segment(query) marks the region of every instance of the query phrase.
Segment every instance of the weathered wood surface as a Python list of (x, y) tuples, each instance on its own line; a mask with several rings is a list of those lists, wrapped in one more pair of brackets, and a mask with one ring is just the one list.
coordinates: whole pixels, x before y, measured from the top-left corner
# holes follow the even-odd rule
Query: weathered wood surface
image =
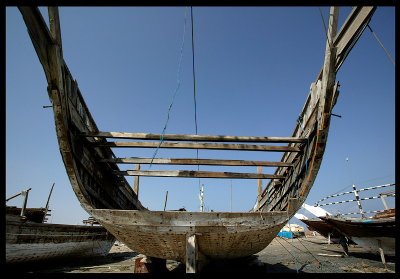
[[(134, 179), (134, 192), (135, 192), (137, 197), (138, 197), (139, 191), (139, 176), (135, 176)], [(135, 169), (136, 171), (140, 170), (140, 164), (135, 164)]]
[[(172, 140), (179, 141), (199, 141), (222, 142), (252, 142), (265, 143), (269, 142), (280, 143), (302, 143), (306, 142), (306, 138), (288, 137), (261, 137), (239, 136), (215, 135), (194, 135), (172, 134), (163, 134), (163, 140), (168, 141)], [(161, 134), (141, 133), (112, 132), (90, 132), (86, 133), (82, 133), (81, 135), (87, 137), (110, 138), (132, 139), (149, 140), (160, 140), (162, 135)]]
[(195, 234), (191, 234), (190, 236), (189, 233), (186, 237), (186, 262), (185, 260), (186, 266), (186, 273), (194, 273), (198, 272), (197, 267), (197, 262), (196, 258), (198, 254), (198, 248), (197, 239)]
[(275, 238), (279, 231), (287, 223), (287, 212), (196, 212), (174, 211), (148, 211), (95, 209), (90, 212), (91, 215), (97, 215), (96, 219), (114, 235), (131, 249), (152, 257), (175, 260), (186, 263), (186, 236), (196, 234), (199, 253), (210, 259), (221, 259), (238, 258), (254, 254), (262, 250)]
[(125, 171), (115, 171), (115, 173), (123, 175), (138, 176), (168, 177), (176, 177), (199, 178), (230, 178), (253, 179), (281, 179), (285, 177), (283, 176), (273, 175), (269, 174), (247, 173), (225, 172), (196, 171), (182, 170), (171, 171), (149, 170), (127, 170)]
[(6, 263), (19, 263), (32, 262), (57, 258), (99, 256), (103, 256), (107, 254), (115, 241), (115, 237), (107, 231), (104, 227), (98, 226), (69, 225), (59, 224), (47, 224), (19, 221), (12, 216), (6, 215), (5, 237), (6, 257)]
[(355, 7), (352, 11), (348, 17), (340, 30), (335, 37), (333, 45), (337, 48), (335, 62), (335, 71), (338, 72), (339, 68), (343, 63), (348, 54), (359, 38), (363, 32), (371, 18), (377, 7), (369, 6), (365, 6), (363, 7)]
[[(261, 199), (262, 191), (262, 179), (258, 179), (258, 191), (257, 200), (259, 201)], [(258, 174), (262, 174), (262, 167), (260, 166), (257, 167), (257, 172)]]
[[(311, 84), (309, 96), (306, 102), (307, 106), (303, 107), (302, 116), (306, 112), (315, 110), (315, 114), (308, 112), (309, 118), (301, 121), (296, 126), (292, 136), (298, 135), (299, 131), (305, 127), (300, 123), (302, 122), (311, 126), (305, 128), (306, 133), (311, 133), (312, 126), (313, 128), (317, 122), (317, 133), (313, 135), (317, 139), (309, 137), (311, 143), (311, 147), (307, 152), (302, 152), (304, 160), (304, 155), (312, 159), (311, 165), (308, 169), (304, 181), (301, 176), (300, 191), (300, 198), (305, 199), (312, 186), (318, 172), (324, 152), (328, 134), (332, 104), (334, 104), (333, 97), (338, 95), (334, 93), (334, 84), (336, 76), (335, 67), (336, 49), (333, 45), (333, 40), (336, 34), (338, 18), (338, 7), (331, 7), (329, 21), (324, 63), (322, 73), (318, 76), (316, 84), (321, 83), (321, 87)], [(289, 199), (289, 194), (295, 185), (294, 175), (286, 177), (292, 181), (287, 180), (282, 183), (282, 187), (271, 187), (271, 180), (267, 186), (263, 199), (263, 203), (259, 203), (256, 209), (271, 210), (275, 210), (284, 209), (288, 203)], [(296, 158), (296, 154), (292, 154), (284, 153), (281, 161), (290, 162)], [(274, 174), (281, 174), (287, 172), (289, 168), (278, 168)], [(300, 171), (302, 171), (306, 165), (309, 166), (309, 160), (303, 161)], [(268, 198), (272, 199), (271, 203), (267, 205), (265, 203)], [(317, 89), (317, 97), (311, 94)], [(316, 107), (310, 107), (310, 103)], [(312, 115), (314, 121), (310, 121)]]
[(293, 165), (292, 163), (281, 162), (263, 161), (257, 161), (235, 160), (211, 159), (204, 159), (182, 158), (154, 158), (152, 161), (152, 158), (143, 158), (133, 157), (131, 158), (121, 158), (101, 159), (100, 162), (109, 162), (125, 164), (154, 164), (177, 165), (213, 165), (236, 166), (264, 166), (268, 167), (285, 166), (289, 167)]
[(86, 143), (76, 137), (76, 133), (89, 132), (98, 132), (98, 128), (91, 115), (80, 92), (75, 79), (73, 79), (63, 58), (62, 51), (59, 19), (57, 7), (49, 7), (49, 13), (50, 31), (37, 7), (19, 7), (37, 54), (45, 72), (48, 85), (48, 93), (53, 106), (54, 118), (56, 126), (57, 137), (64, 164), (73, 189), (83, 208), (90, 206), (112, 208), (143, 208), (132, 189), (124, 178), (112, 174), (112, 170), (119, 170), (117, 165), (112, 163), (102, 164), (96, 164), (95, 158), (101, 157), (106, 158), (115, 157), (110, 148), (88, 149)]
[[(225, 150), (232, 150), (255, 151), (266, 151), (283, 152), (287, 151), (294, 152), (298, 152), (300, 151), (298, 147), (281, 146), (259, 145), (237, 144), (229, 144), (207, 143), (190, 143), (168, 142), (162, 142), (159, 148), (185, 149), (202, 149)], [(157, 148), (159, 144), (158, 142), (98, 142), (91, 144), (94, 146), (100, 146), (126, 148)]]

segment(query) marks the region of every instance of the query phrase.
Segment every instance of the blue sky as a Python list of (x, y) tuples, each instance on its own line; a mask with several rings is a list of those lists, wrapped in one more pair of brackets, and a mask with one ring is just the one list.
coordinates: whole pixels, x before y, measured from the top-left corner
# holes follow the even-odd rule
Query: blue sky
[[(325, 45), (325, 30), (318, 7), (193, 7), (198, 134), (248, 136), (291, 136), (298, 116), (303, 106), (310, 88), (323, 64)], [(178, 65), (183, 34), (185, 39), (180, 77), (181, 84), (172, 107), (166, 133), (195, 134), (192, 64), (190, 7), (187, 14), (186, 31), (184, 35), (185, 7), (60, 7), (60, 16), (64, 58), (83, 95), (100, 131), (162, 133), (177, 80)], [(325, 153), (319, 173), (306, 202), (311, 205), (325, 196), (344, 190), (349, 191), (353, 182), (360, 188), (391, 183), (395, 181), (395, 68), (371, 32), (367, 28), (338, 72), (337, 79), (341, 84), (339, 97), (333, 112), (343, 118), (333, 117)], [(80, 224), (89, 216), (81, 207), (71, 188), (58, 147), (52, 109), (42, 107), (50, 104), (46, 89), (47, 85), (44, 73), (33, 47), (21, 15), (16, 7), (6, 7), (6, 197), (30, 187), (28, 207), (44, 207), (53, 181), (56, 185), (50, 203), (52, 214), (50, 221), (56, 223)], [(199, 211), (199, 183), (205, 185), (204, 200), (206, 208), (220, 211), (230, 211), (230, 180), (218, 179), (154, 178), (141, 177), (139, 197), (143, 205), (152, 210), (163, 210), (166, 190), (168, 194), (167, 209), (185, 208), (190, 211)], [(395, 61), (395, 7), (378, 7), (369, 24)], [(243, 180), (233, 179), (233, 211), (248, 211), (254, 206), (257, 193), (257, 180)], [(241, 151), (213, 151), (199, 150), (199, 158), (214, 158), (275, 161), (281, 159), (281, 153)], [(154, 149), (121, 150), (115, 149), (115, 155), (123, 157), (152, 157)], [(157, 157), (196, 157), (196, 150), (175, 150), (159, 149)], [(256, 172), (256, 167), (212, 167), (200, 166), (200, 170), (250, 172)], [(340, 7), (338, 30), (350, 13), (351, 7)], [(150, 169), (184, 169), (182, 166), (154, 166)], [(20, 206), (23, 200), (20, 196), (6, 204)], [(372, 201), (370, 207), (382, 209), (380, 201)], [(43, 17), (48, 23), (47, 8), (40, 7)], [(320, 7), (327, 22), (329, 7)], [(263, 173), (273, 173), (274, 169), (265, 167)], [(133, 178), (128, 176), (128, 180), (133, 186)], [(133, 169), (131, 165), (120, 169)]]

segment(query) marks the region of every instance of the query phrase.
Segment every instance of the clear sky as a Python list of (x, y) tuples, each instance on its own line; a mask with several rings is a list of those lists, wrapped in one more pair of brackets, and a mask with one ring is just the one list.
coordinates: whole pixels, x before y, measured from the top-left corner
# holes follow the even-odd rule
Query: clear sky
[[(198, 134), (209, 135), (257, 136), (291, 136), (293, 130), (310, 88), (323, 64), (326, 37), (319, 7), (193, 7), (197, 114)], [(179, 89), (172, 107), (166, 133), (195, 134), (192, 63), (190, 7), (187, 11), (186, 27), (184, 35), (185, 7), (62, 7), (59, 9), (64, 59), (77, 82), (92, 115), (101, 131), (157, 133), (162, 132), (177, 81), (178, 66), (183, 35), (184, 40)], [(325, 196), (341, 191), (350, 191), (352, 183), (361, 188), (395, 182), (395, 67), (367, 27), (340, 69), (336, 79), (340, 82), (340, 94), (333, 112), (343, 117), (332, 117), (327, 146), (319, 173), (306, 202), (311, 205)], [(8, 197), (30, 187), (28, 207), (44, 207), (52, 184), (56, 184), (50, 203), (52, 214), (49, 221), (55, 223), (80, 224), (89, 216), (81, 207), (71, 188), (58, 147), (52, 109), (42, 107), (51, 104), (47, 94), (47, 82), (19, 10), (15, 7), (6, 7), (6, 184), (5, 195)], [(167, 190), (168, 194), (167, 210), (185, 207), (188, 211), (199, 211), (199, 183), (204, 185), (204, 209), (219, 211), (230, 211), (230, 179), (157, 178), (141, 177), (139, 197), (143, 205), (152, 210), (163, 210)], [(370, 23), (371, 27), (391, 56), (395, 61), (395, 7), (378, 7)], [(232, 179), (232, 211), (249, 211), (255, 204), (257, 192), (257, 180)], [(282, 153), (242, 151), (213, 151), (199, 150), (199, 158), (210, 158), (279, 161)], [(120, 157), (152, 157), (154, 149), (113, 150)], [(196, 150), (174, 150), (160, 149), (156, 157), (196, 157)], [(200, 166), (200, 170), (219, 171), (257, 172), (256, 167), (241, 168)], [(351, 7), (340, 7), (338, 31), (350, 12)], [(384, 209), (380, 201), (366, 201), (367, 210)], [(184, 166), (154, 166), (150, 169), (185, 169)], [(6, 204), (22, 206), (22, 197), (17, 197)], [(321, 7), (325, 22), (327, 23), (329, 7)], [(48, 23), (47, 8), (40, 7), (43, 17)], [(263, 167), (263, 173), (273, 173), (275, 168)], [(134, 169), (127, 164), (120, 169)], [(128, 176), (128, 180), (133, 186), (133, 178)], [(344, 205), (342, 211), (352, 209)], [(197, 166), (185, 168), (196, 170)]]

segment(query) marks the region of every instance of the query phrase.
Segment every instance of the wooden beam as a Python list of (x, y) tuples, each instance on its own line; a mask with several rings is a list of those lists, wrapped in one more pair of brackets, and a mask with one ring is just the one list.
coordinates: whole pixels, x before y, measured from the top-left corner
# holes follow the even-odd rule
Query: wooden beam
[(26, 26), (30, 37), (46, 76), (48, 83), (52, 81), (50, 70), (50, 60), (48, 51), (53, 43), (52, 37), (46, 23), (37, 7), (27, 7), (18, 7), (21, 13)]
[(351, 50), (363, 32), (375, 11), (376, 7), (368, 6), (370, 7), (355, 7), (350, 14), (346, 20), (342, 27), (336, 35), (334, 41), (334, 45), (337, 49), (336, 55), (336, 59), (335, 71), (337, 72)]
[(185, 170), (165, 171), (155, 170), (128, 170), (124, 171), (114, 171), (115, 173), (120, 174), (126, 176), (139, 176), (162, 177), (176, 177), (199, 178), (231, 178), (254, 179), (279, 179), (284, 178), (284, 176), (272, 175), (268, 174), (246, 173), (222, 172), (197, 171)]
[[(260, 137), (238, 136), (214, 135), (193, 135), (171, 134), (164, 134), (163, 139), (165, 141), (175, 140), (176, 141), (194, 141), (217, 142), (254, 142), (265, 143), (269, 142), (282, 143), (307, 143), (307, 138), (287, 137)], [(140, 133), (134, 133), (112, 132), (92, 132), (88, 133), (79, 134), (86, 137), (113, 138), (129, 139), (152, 140), (160, 140), (162, 134)]]
[[(231, 160), (215, 159), (203, 159), (181, 158), (154, 158), (152, 164), (177, 165), (214, 165), (237, 166), (256, 166), (277, 167), (282, 166), (289, 167), (294, 165), (292, 163), (282, 162), (260, 161)], [(143, 158), (134, 157), (130, 158), (121, 158), (101, 159), (100, 162), (106, 162), (126, 164), (150, 164), (152, 159), (150, 158)]]
[[(236, 144), (230, 144), (208, 143), (189, 143), (167, 142), (163, 142), (160, 146), (160, 148), (188, 149), (203, 149), (226, 150), (234, 150), (257, 151), (265, 151), (284, 152), (288, 151), (293, 152), (298, 152), (300, 151), (299, 147), (281, 146), (258, 145)], [(120, 147), (143, 148), (157, 148), (159, 144), (158, 142), (97, 142), (92, 144), (95, 146)]]

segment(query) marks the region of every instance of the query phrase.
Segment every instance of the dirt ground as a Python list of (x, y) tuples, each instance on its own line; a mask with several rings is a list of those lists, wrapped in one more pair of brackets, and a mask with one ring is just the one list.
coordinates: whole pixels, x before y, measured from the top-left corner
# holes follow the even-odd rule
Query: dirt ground
[[(348, 256), (345, 256), (342, 247), (338, 244), (328, 244), (326, 239), (321, 236), (312, 236), (293, 239), (276, 238), (263, 250), (256, 254), (246, 258), (210, 262), (202, 268), (201, 273), (230, 272), (284, 273), (395, 273), (395, 257), (386, 257), (386, 266), (382, 263), (380, 255), (369, 253), (357, 245), (350, 245)], [(46, 262), (46, 264), (24, 265), (23, 271), (30, 273), (134, 273), (135, 259), (144, 256), (133, 251), (122, 243), (117, 241), (106, 257), (79, 260)], [(185, 273), (185, 264), (168, 260), (166, 266), (170, 273)], [(337, 256), (326, 256), (327, 254)]]

